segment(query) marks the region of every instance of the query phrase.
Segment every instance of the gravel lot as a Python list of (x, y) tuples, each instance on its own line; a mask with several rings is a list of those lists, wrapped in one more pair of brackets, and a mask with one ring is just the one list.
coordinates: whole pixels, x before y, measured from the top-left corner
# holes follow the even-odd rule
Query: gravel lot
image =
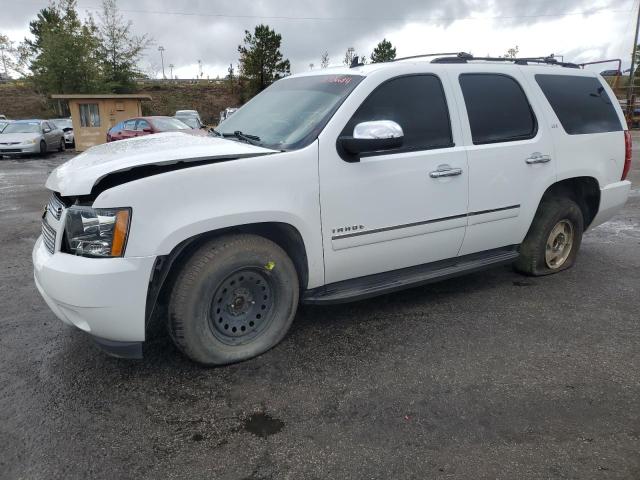
[(0, 479), (95, 479), (186, 478), (194, 479), (501, 478), (639, 479), (640, 473), (640, 160), (636, 149), (632, 177), (635, 183), (631, 201), (615, 220), (586, 234), (577, 267), (558, 276), (529, 279), (502, 268), (358, 303), (325, 308), (303, 306), (286, 341), (271, 352), (243, 364), (217, 369), (202, 369), (183, 358), (160, 331), (146, 344), (144, 361), (121, 361), (104, 356), (85, 335), (64, 326), (56, 319), (34, 289), (30, 252), (40, 228), (40, 213), (48, 195), (43, 186), (48, 173), (72, 154), (54, 154), (42, 159), (0, 160), (0, 457)]

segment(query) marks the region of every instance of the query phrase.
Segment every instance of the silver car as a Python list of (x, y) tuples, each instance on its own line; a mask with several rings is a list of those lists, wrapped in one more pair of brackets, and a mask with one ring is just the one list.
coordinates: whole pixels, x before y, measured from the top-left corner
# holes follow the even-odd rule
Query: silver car
[(0, 155), (41, 154), (43, 155), (50, 151), (65, 151), (65, 141), (63, 131), (45, 120), (20, 120), (9, 123), (0, 134)]
[(49, 123), (59, 128), (63, 131), (65, 142), (67, 148), (75, 146), (74, 132), (71, 118), (59, 118), (49, 120)]

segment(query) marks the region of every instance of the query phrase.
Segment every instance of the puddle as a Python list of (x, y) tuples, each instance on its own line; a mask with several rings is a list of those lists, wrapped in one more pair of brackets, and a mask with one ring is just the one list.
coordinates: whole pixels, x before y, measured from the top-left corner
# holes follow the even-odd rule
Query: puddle
[(265, 413), (259, 412), (252, 415), (243, 421), (243, 426), (244, 430), (262, 438), (266, 438), (281, 431), (285, 424), (280, 420), (272, 417)]

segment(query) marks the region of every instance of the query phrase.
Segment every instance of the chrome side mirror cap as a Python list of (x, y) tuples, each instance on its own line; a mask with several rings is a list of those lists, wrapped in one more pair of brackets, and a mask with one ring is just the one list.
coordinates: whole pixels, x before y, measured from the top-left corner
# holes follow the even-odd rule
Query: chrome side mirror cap
[(389, 120), (379, 120), (377, 121), (372, 121), (362, 122), (356, 125), (354, 129), (353, 136), (354, 139), (383, 139), (404, 138), (404, 133), (402, 127), (396, 122)]

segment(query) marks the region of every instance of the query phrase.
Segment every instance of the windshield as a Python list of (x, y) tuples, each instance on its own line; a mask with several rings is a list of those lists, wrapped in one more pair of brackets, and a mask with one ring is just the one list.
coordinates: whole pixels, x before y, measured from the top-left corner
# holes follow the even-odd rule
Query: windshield
[(221, 134), (229, 136), (239, 131), (246, 135), (258, 136), (260, 144), (266, 147), (281, 150), (295, 149), (304, 147), (316, 138), (336, 110), (364, 77), (351, 75), (322, 75), (283, 79), (276, 82), (222, 122), (216, 130)]
[(61, 129), (68, 128), (72, 128), (72, 123), (71, 119), (53, 119), (55, 120), (51, 120), (51, 121), (56, 127)]
[(197, 117), (179, 117), (178, 120), (186, 124), (193, 129), (195, 129), (200, 128), (201, 125), (198, 120)]
[(168, 118), (153, 118), (152, 121), (154, 125), (158, 131), (166, 131), (181, 130), (190, 129), (190, 127), (181, 121), (174, 118), (166, 117)]
[(10, 123), (2, 120), (0, 120), (0, 134), (6, 126), (7, 125)]
[(40, 122), (35, 122), (25, 123), (15, 122), (7, 125), (2, 132), (3, 134), (16, 133), (40, 133)]

